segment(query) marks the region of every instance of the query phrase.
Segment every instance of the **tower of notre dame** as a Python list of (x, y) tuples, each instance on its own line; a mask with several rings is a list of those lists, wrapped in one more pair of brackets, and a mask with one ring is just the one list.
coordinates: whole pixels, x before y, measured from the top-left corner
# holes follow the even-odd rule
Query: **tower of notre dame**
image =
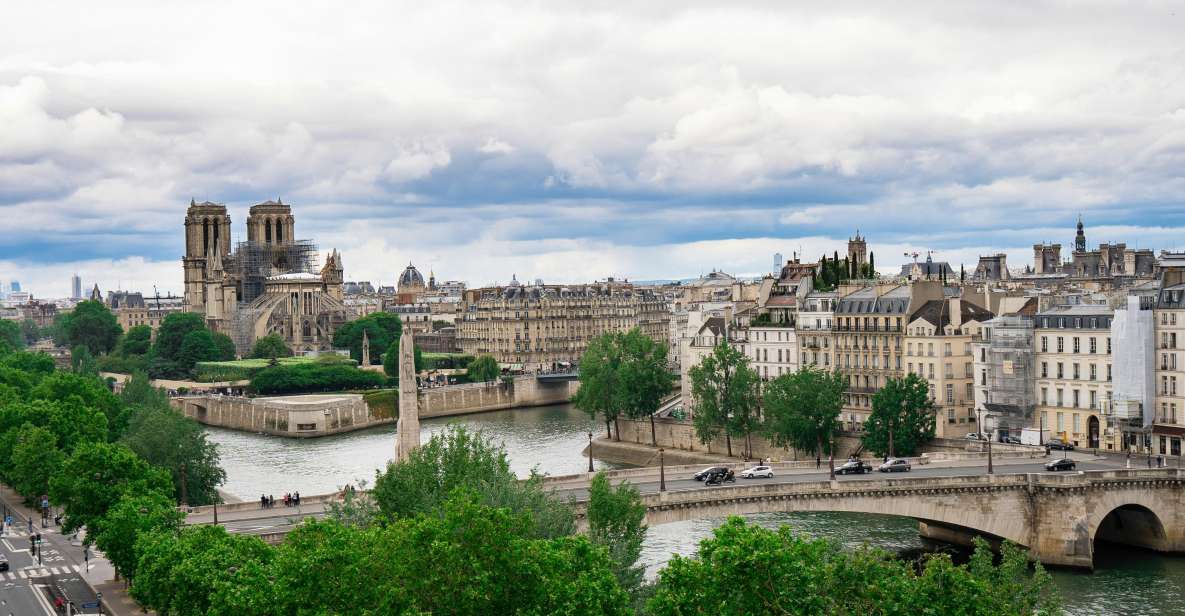
[(340, 255), (335, 249), (328, 254), (324, 266), (318, 269), (318, 253), (312, 242), (295, 238), (295, 220), (290, 206), (278, 199), (251, 206), (247, 222), (247, 240), (232, 244), (231, 221), (224, 204), (191, 201), (185, 217), (184, 299), (186, 310), (203, 315), (209, 328), (231, 336), (240, 355), (248, 353), (256, 340), (273, 333), (281, 336), (295, 353), (330, 350), (334, 330), (352, 316), (342, 301), (344, 274)]

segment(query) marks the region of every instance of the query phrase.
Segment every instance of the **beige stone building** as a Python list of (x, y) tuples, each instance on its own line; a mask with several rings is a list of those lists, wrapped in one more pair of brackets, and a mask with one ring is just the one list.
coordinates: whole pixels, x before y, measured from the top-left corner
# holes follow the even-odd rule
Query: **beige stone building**
[(946, 438), (962, 438), (969, 432), (978, 432), (975, 402), (972, 344), (980, 340), (983, 323), (992, 318), (991, 313), (966, 299), (952, 297), (925, 302), (910, 315), (905, 334), (905, 372), (917, 374), (928, 382), (932, 398), (936, 408), (936, 436)]
[(592, 339), (605, 332), (629, 330), (638, 327), (661, 344), (667, 345), (669, 310), (666, 302), (649, 291), (610, 279), (606, 282), (582, 285), (522, 285), (515, 281), (509, 286), (466, 290), (457, 322), (457, 344), (464, 353), (494, 356), (500, 363), (530, 370), (552, 370), (578, 361)]
[(1111, 324), (1114, 312), (1108, 305), (1073, 305), (1056, 307), (1037, 314), (1034, 329), (1037, 411), (1040, 424), (1049, 429), (1052, 437), (1064, 439), (1077, 447), (1092, 448), (1117, 448), (1115, 443), (1103, 443), (1103, 408), (1110, 402), (1112, 387), (1112, 349)]
[(1185, 253), (1164, 253), (1161, 258), (1161, 286), (1154, 313), (1155, 336), (1154, 377), (1155, 391), (1154, 418), (1152, 433), (1154, 452), (1169, 455), (1178, 455), (1181, 451), (1181, 442), (1185, 435), (1185, 350)]

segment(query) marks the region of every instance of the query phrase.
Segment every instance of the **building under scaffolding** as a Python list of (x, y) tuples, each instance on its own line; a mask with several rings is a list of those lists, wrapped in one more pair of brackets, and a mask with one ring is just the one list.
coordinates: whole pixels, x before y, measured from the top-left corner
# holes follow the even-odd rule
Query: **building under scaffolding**
[(240, 303), (249, 304), (264, 293), (264, 283), (268, 277), (291, 273), (317, 274), (319, 261), (317, 249), (311, 240), (296, 240), (282, 244), (245, 241), (237, 244), (230, 269), (240, 284), (237, 295)]
[(1034, 326), (1032, 319), (1021, 316), (1006, 315), (994, 318), (984, 324), (983, 342), (977, 345), (975, 360), (977, 399), (985, 410), (994, 418), (993, 425), (1003, 434), (1019, 434), (1022, 429), (1031, 425), (1036, 405), (1034, 385), (1036, 375), (1033, 344)]

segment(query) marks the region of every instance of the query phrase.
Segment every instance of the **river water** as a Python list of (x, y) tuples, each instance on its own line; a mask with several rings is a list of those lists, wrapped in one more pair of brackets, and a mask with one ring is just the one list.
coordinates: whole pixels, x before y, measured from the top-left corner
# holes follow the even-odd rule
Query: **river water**
[[(394, 456), (395, 426), (385, 426), (362, 431), (313, 439), (302, 440), (208, 428), (209, 440), (218, 443), (228, 478), (223, 490), (246, 501), (256, 499), (261, 493), (278, 494), (295, 491), (308, 495), (330, 492), (363, 479), (372, 484), (376, 470), (384, 467)], [(1185, 587), (1185, 558), (1167, 557), (1119, 546), (1099, 546), (1094, 574), (1059, 570), (1052, 572), (1068, 613), (1076, 616), (1185, 614), (1182, 598)], [(522, 476), (534, 468), (556, 476), (587, 471), (587, 459), (579, 454), (587, 442), (587, 432), (604, 428), (568, 404), (421, 421), (423, 440), (453, 422), (482, 430), (504, 444), (515, 472)], [(832, 539), (853, 548), (865, 544), (895, 552), (923, 548), (915, 520), (870, 514), (799, 512), (752, 515), (750, 521), (773, 528), (786, 523), (805, 534)], [(674, 554), (691, 555), (722, 519), (704, 519), (657, 526), (649, 529), (642, 557), (652, 577)], [(615, 464), (593, 459), (597, 470), (617, 468)]]

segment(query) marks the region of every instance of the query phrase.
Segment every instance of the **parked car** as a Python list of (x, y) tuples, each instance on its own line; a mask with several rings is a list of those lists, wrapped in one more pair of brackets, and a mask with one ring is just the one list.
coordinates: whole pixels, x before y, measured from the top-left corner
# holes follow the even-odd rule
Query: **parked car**
[(10, 567), (9, 562), (5, 556), (0, 556), (0, 572), (5, 572), (9, 571)]
[(1007, 444), (1014, 444), (1018, 445), (1022, 444), (1020, 438), (1014, 436), (1006, 435), (1000, 437), (1000, 442)]
[(842, 475), (853, 474), (863, 474), (871, 472), (873, 469), (871, 465), (861, 459), (847, 460), (843, 465), (836, 469), (836, 474)]
[(1059, 439), (1051, 439), (1046, 442), (1046, 445), (1049, 449), (1065, 451), (1070, 451), (1074, 450), (1074, 446), (1066, 441)]
[(719, 485), (725, 482), (735, 482), (736, 477), (733, 471), (723, 467), (719, 467), (713, 472), (704, 477), (705, 485)]
[(711, 474), (714, 474), (720, 471), (728, 470), (727, 468), (722, 466), (712, 466), (704, 469), (694, 474), (693, 479), (697, 481), (702, 481)]
[(740, 473), (740, 477), (748, 479), (757, 478), (773, 478), (773, 471), (771, 467), (762, 465), (759, 465), (745, 470)]
[(964, 437), (968, 440), (981, 440), (981, 436), (977, 433), (969, 433)]
[(910, 472), (911, 466), (908, 460), (900, 458), (891, 458), (879, 466), (878, 469), (881, 472)]
[(1045, 469), (1048, 471), (1070, 471), (1075, 470), (1076, 466), (1075, 462), (1068, 458), (1062, 458), (1053, 460), (1045, 464)]

